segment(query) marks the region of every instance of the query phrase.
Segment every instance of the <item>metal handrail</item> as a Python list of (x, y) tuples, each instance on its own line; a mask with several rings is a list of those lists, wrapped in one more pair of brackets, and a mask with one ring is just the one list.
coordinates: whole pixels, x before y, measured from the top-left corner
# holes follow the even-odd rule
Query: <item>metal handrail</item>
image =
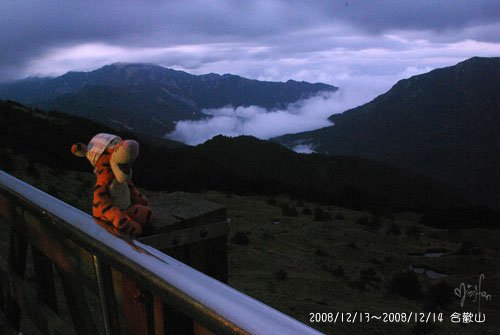
[(0, 192), (8, 195), (18, 204), (41, 217), (61, 233), (82, 247), (131, 277), (141, 286), (149, 290), (160, 297), (166, 302), (213, 331), (223, 334), (300, 334), (309, 335), (322, 333), (220, 282), (153, 248), (135, 240), (128, 240), (114, 235), (95, 223), (89, 215), (0, 170)]

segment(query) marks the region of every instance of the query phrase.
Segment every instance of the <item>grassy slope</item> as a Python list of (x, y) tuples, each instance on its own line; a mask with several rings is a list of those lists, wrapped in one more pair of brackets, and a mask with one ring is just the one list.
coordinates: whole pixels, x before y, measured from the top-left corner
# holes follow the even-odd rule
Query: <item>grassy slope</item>
[[(394, 215), (393, 219), (381, 217), (381, 228), (375, 231), (357, 223), (358, 218), (372, 214), (332, 206), (322, 207), (334, 218), (338, 212), (343, 216), (343, 220), (333, 219), (323, 222), (314, 221), (313, 216), (300, 214), (297, 218), (283, 217), (280, 208), (268, 203), (268, 198), (230, 195), (213, 192), (201, 193), (206, 199), (224, 204), (232, 221), (229, 241), (238, 232), (244, 232), (250, 239), (248, 246), (229, 242), (229, 282), (231, 286), (276, 308), (287, 314), (328, 334), (374, 334), (382, 331), (386, 334), (409, 334), (416, 330), (413, 323), (406, 325), (383, 324), (379, 322), (348, 324), (312, 324), (308, 322), (310, 312), (340, 312), (359, 311), (373, 313), (423, 311), (424, 299), (410, 300), (388, 292), (387, 287), (391, 277), (400, 270), (406, 270), (410, 263), (424, 265), (450, 274), (445, 281), (455, 288), (462, 282), (476, 284), (479, 273), (485, 273), (486, 277), (482, 287), (493, 297), (491, 302), (483, 302), (482, 309), (490, 318), (485, 326), (453, 326), (449, 321), (450, 312), (477, 309), (470, 301), (463, 310), (455, 297), (445, 313), (445, 322), (439, 328), (439, 334), (494, 334), (498, 326), (492, 316), (499, 314), (500, 276), (498, 265), (500, 260), (499, 237), (496, 231), (470, 229), (451, 232), (418, 225), (418, 215), (413, 213), (402, 213)], [(85, 211), (89, 211), (93, 176), (89, 173), (66, 171), (61, 173), (39, 165), (35, 165), (41, 176), (25, 172), (29, 164), (25, 159), (15, 158), (16, 171), (15, 175)], [(458, 247), (457, 242), (469, 240), (483, 249), (483, 254), (459, 256), (453, 254)], [(421, 252), (431, 247), (439, 247), (448, 250), (447, 255), (434, 259), (407, 255), (413, 252)], [(437, 282), (418, 275), (419, 281), (424, 292)], [(409, 227), (416, 227), (424, 233), (419, 237), (409, 237), (405, 233)], [(394, 235), (386, 232), (394, 221), (404, 234)], [(361, 279), (361, 271), (375, 270), (373, 280)], [(344, 269), (344, 276), (336, 276), (333, 272), (339, 265)], [(287, 279), (281, 281), (276, 274), (280, 270), (285, 271)], [(285, 202), (295, 205), (289, 198), (277, 197), (276, 202)], [(3, 256), (6, 251), (6, 238), (3, 236), (1, 248)], [(306, 203), (301, 205), (314, 209), (318, 204)], [(274, 219), (280, 219), (281, 224), (273, 224)], [(146, 192), (150, 196), (155, 196), (154, 192)], [(298, 207), (300, 213), (304, 207)]]
[[(486, 230), (465, 230), (453, 232), (418, 225), (419, 216), (413, 213), (401, 213), (394, 216), (394, 220), (383, 218), (377, 232), (356, 223), (359, 218), (372, 214), (335, 207), (323, 207), (334, 217), (340, 212), (345, 220), (314, 221), (311, 215), (299, 215), (298, 219), (281, 217), (281, 208), (267, 204), (267, 198), (257, 197), (224, 196), (218, 193), (206, 193), (207, 199), (225, 204), (232, 219), (231, 238), (238, 231), (246, 232), (250, 241), (248, 245), (230, 244), (229, 260), (230, 284), (248, 294), (292, 316), (329, 334), (372, 334), (383, 329), (386, 334), (409, 334), (411, 326), (382, 325), (378, 323), (332, 325), (325, 324), (313, 325), (308, 322), (310, 312), (360, 311), (373, 313), (423, 311), (424, 299), (410, 300), (388, 293), (387, 286), (392, 276), (400, 270), (406, 270), (410, 264), (426, 266), (450, 274), (445, 281), (455, 288), (462, 282), (475, 284), (480, 273), (487, 275), (483, 287), (494, 297), (500, 293), (500, 276), (498, 265), (500, 260), (499, 237)], [(458, 249), (458, 243), (469, 239), (483, 248), (485, 254), (461, 256), (452, 254)], [(486, 333), (486, 327), (476, 328), (450, 327), (449, 317), (440, 333), (457, 334)], [(448, 255), (433, 259), (419, 256), (409, 256), (408, 253), (421, 252), (433, 247), (448, 249)], [(498, 301), (483, 302), (484, 311), (491, 316), (498, 315), (500, 308)], [(362, 280), (359, 272), (373, 268), (381, 282)], [(439, 281), (419, 275), (419, 281), (424, 292)], [(461, 309), (455, 297), (446, 315), (453, 311), (474, 310), (473, 304), (466, 304), (467, 309)], [(416, 227), (424, 233), (421, 237), (408, 237), (404, 232), (411, 227)], [(403, 235), (394, 235), (386, 232), (394, 222), (403, 230)], [(276, 273), (279, 269), (287, 272), (287, 280), (278, 280)], [(344, 276), (340, 277), (332, 274), (339, 265), (344, 269)], [(282, 218), (282, 224), (272, 224), (273, 218)], [(494, 333), (493, 323), (489, 323), (489, 332)], [(364, 291), (359, 288), (362, 282), (367, 283)], [(307, 203), (307, 207), (314, 208), (317, 204)], [(286, 197), (276, 201), (291, 202)]]

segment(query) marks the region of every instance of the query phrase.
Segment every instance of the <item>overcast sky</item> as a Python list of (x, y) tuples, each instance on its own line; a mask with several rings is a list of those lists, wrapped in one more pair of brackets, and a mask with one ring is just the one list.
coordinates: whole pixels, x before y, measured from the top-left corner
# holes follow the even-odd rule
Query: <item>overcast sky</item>
[(231, 73), (262, 80), (285, 81), (289, 79), (329, 83), (346, 90), (357, 91), (359, 104), (363, 103), (390, 88), (398, 80), (439, 67), (450, 66), (473, 56), (500, 56), (500, 2), (496, 0), (349, 0), (301, 1), (297, 0), (233, 1), (226, 0), (194, 1), (72, 1), (68, 0), (32, 1), (0, 1), (0, 81), (29, 76), (48, 76), (59, 75), (71, 70), (88, 71), (113, 62), (148, 62), (197, 74), (208, 73)]

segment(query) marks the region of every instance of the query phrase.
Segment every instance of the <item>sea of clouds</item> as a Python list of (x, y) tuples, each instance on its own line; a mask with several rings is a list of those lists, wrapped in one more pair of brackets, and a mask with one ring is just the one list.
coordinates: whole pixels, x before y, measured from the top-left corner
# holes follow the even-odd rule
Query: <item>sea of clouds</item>
[[(348, 87), (342, 88), (335, 92), (324, 92), (312, 97), (289, 104), (285, 109), (268, 110), (258, 106), (238, 107), (228, 106), (216, 109), (205, 109), (206, 118), (194, 121), (188, 120), (178, 121), (174, 130), (165, 137), (191, 145), (196, 145), (204, 142), (219, 134), (228, 136), (251, 135), (261, 139), (267, 139), (286, 134), (303, 132), (333, 125), (328, 119), (332, 114), (336, 114), (365, 103), (374, 98), (377, 94), (370, 85), (357, 85), (357, 87)], [(312, 152), (311, 147), (302, 146), (296, 151), (305, 152)]]

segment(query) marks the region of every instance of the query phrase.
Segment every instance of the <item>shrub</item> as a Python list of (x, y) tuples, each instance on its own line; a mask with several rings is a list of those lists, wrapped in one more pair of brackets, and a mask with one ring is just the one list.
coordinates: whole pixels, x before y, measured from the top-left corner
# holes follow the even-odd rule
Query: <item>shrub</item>
[(372, 216), (370, 221), (370, 225), (369, 227), (375, 230), (377, 230), (381, 225), (380, 220), (381, 220), (380, 216), (376, 215), (374, 216)]
[(249, 243), (249, 239), (246, 233), (239, 231), (235, 233), (235, 234), (231, 240), (232, 243), (239, 245), (248, 245)]
[(343, 207), (352, 208), (350, 209), (360, 210), (367, 207), (372, 200), (372, 197), (366, 193), (363, 189), (355, 185), (347, 185), (342, 187), (338, 195), (337, 204)]
[(378, 277), (374, 268), (370, 268), (366, 269), (360, 270), (359, 277), (359, 279), (351, 283), (351, 285), (361, 291), (365, 291), (367, 286), (368, 285), (373, 286), (371, 287), (379, 289), (379, 285), (378, 285), (381, 281), (382, 280)]
[(282, 203), (281, 202), (280, 207), (282, 211), (282, 215), (285, 216), (294, 217), (298, 217), (298, 213), (297, 210), (295, 206), (290, 206), (290, 205), (286, 203)]
[(435, 310), (438, 308), (446, 308), (454, 299), (454, 288), (450, 285), (443, 281), (441, 281), (436, 284), (430, 287), (429, 288), (425, 295), (425, 301), (424, 306), (429, 310)]
[(368, 229), (373, 230), (378, 230), (378, 229), (380, 226), (380, 221), (379, 217), (375, 216), (370, 219), (369, 217), (365, 215), (365, 216), (359, 218), (356, 222), (358, 224), (368, 228)]
[(400, 228), (396, 223), (392, 223), (390, 227), (388, 228), (387, 233), (390, 234), (396, 235), (397, 236), (402, 234), (400, 233), (402, 233)]
[(324, 211), (321, 207), (316, 207), (314, 211), (314, 220), (317, 221), (326, 221), (330, 219), (331, 219), (331, 217), (329, 213)]
[(288, 216), (294, 217), (298, 217), (299, 215), (297, 210), (295, 206), (294, 206), (290, 207), (290, 208), (288, 212)]
[(312, 210), (310, 208), (306, 207), (304, 207), (302, 211), (302, 214), (305, 215), (312, 215)]
[(273, 239), (275, 238), (273, 234), (267, 232), (263, 232), (262, 234), (262, 238), (267, 239)]
[(270, 198), (267, 200), (267, 204), (272, 206), (276, 206), (277, 204), (276, 199), (272, 198)]
[(336, 267), (332, 272), (333, 275), (337, 277), (344, 277), (344, 275), (345, 273), (343, 268), (340, 265)]
[(369, 262), (373, 264), (378, 266), (383, 267), (384, 263), (380, 260), (374, 257), (370, 257), (369, 260)]
[(411, 238), (420, 238), (422, 231), (421, 229), (416, 226), (411, 226), (407, 228), (405, 233), (406, 233), (407, 236)]
[(390, 220), (394, 220), (394, 215), (390, 209), (384, 207), (376, 206), (370, 206), (367, 210), (368, 212), (374, 216), (383, 217), (384, 217)]
[(315, 253), (313, 253), (317, 256), (319, 256), (324, 257), (329, 255), (329, 254), (321, 249), (316, 249)]
[(26, 169), (26, 173), (31, 177), (35, 179), (39, 179), (40, 177), (40, 173), (37, 168), (36, 168), (34, 164), (30, 163), (29, 163)]
[(474, 245), (470, 240), (467, 240), (462, 243), (461, 244), (459, 248), (457, 249), (456, 254), (461, 255), (476, 255), (481, 254), (485, 251), (479, 247), (475, 246)]
[(359, 218), (356, 221), (357, 224), (364, 226), (368, 226), (370, 222), (369, 218), (367, 217), (369, 216), (363, 216)]
[(388, 291), (391, 293), (396, 294), (409, 299), (417, 299), (422, 297), (422, 293), (420, 284), (417, 276), (414, 272), (410, 271), (402, 272), (401, 271), (392, 276), (388, 286)]
[(335, 220), (345, 220), (344, 216), (341, 214), (343, 213), (337, 212), (335, 216)]
[(366, 289), (366, 283), (360, 280), (356, 280), (350, 283), (350, 285), (351, 287), (356, 289), (361, 292), (364, 292)]
[(287, 280), (287, 272), (283, 269), (281, 269), (276, 272), (275, 273), (276, 279), (279, 281), (283, 281)]
[(365, 284), (369, 284), (378, 283), (382, 280), (377, 276), (375, 269), (373, 268), (370, 268), (362, 270), (361, 269), (359, 277), (361, 282)]
[(465, 240), (467, 241), (462, 242), (456, 252), (456, 254), (461, 255), (465, 255), (469, 254), (473, 247), (474, 247), (473, 243), (469, 240)]

